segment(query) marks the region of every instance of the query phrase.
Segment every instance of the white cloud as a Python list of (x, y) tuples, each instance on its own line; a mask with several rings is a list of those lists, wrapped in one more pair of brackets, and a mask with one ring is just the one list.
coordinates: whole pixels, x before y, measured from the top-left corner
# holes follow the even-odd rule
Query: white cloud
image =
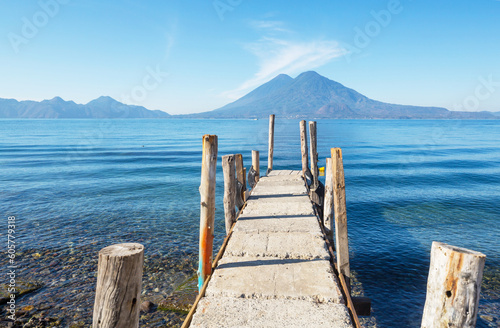
[[(232, 99), (236, 99), (255, 88), (282, 73), (291, 75), (314, 69), (324, 65), (335, 58), (341, 57), (346, 54), (346, 50), (340, 46), (337, 42), (326, 40), (296, 41), (289, 40), (285, 38), (272, 37), (267, 36), (275, 33), (266, 33), (267, 35), (255, 42), (244, 45), (246, 49), (258, 58), (258, 70), (252, 77), (241, 84), (238, 88), (222, 93), (222, 96)], [(277, 28), (285, 30), (282, 23), (274, 21), (260, 21), (251, 23), (254, 28), (275, 32)]]
[(257, 21), (251, 21), (250, 24), (254, 29), (261, 30), (266, 30), (266, 32), (291, 32), (291, 31), (285, 28), (285, 24), (284, 23), (280, 21), (268, 20), (261, 20)]

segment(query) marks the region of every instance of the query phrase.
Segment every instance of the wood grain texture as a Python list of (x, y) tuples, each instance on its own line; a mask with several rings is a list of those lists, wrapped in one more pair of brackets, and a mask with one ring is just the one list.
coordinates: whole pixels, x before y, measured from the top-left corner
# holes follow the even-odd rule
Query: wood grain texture
[(301, 149), (302, 167), (302, 171), (304, 176), (309, 169), (308, 158), (307, 131), (306, 124), (306, 122), (307, 121), (304, 120), (300, 121), (300, 131)]
[(237, 205), (240, 210), (245, 201), (246, 181), (246, 175), (242, 154), (236, 154), (235, 157), (236, 173), (236, 177), (237, 181), (242, 187), (241, 192), (236, 194), (236, 197), (239, 197), (239, 200), (235, 200)]
[(144, 249), (143, 245), (135, 243), (127, 243), (109, 246), (99, 251), (98, 270), (96, 293), (93, 315), (93, 328), (109, 328), (113, 327), (134, 328), (139, 327), (139, 313), (143, 266), (144, 254)]
[(332, 166), (332, 162), (331, 158), (326, 158), (325, 179), (325, 188), (324, 201), (323, 220), (325, 231), (329, 239), (333, 240), (334, 223), (333, 216), (333, 183)]
[(268, 151), (268, 172), (272, 170), (273, 168), (273, 160), (274, 140), (274, 127), (275, 115), (271, 114), (269, 118), (269, 130)]
[(421, 327), (424, 328), (458, 327), (471, 328), (476, 326), (478, 306), (483, 272), (486, 256), (481, 253), (437, 242), (433, 242), (431, 252), (431, 260), (427, 285), (427, 293)]
[(215, 211), (215, 197), (216, 175), (216, 170), (218, 146), (218, 139), (216, 135), (203, 135), (203, 141), (202, 164), (200, 192), (201, 199), (200, 204), (200, 234), (199, 257), (199, 262), (198, 279), (199, 289), (201, 289), (207, 276), (211, 274), (211, 268), (213, 252), (214, 225)]
[(252, 166), (256, 173), (255, 178), (255, 183), (259, 181), (260, 175), (260, 162), (259, 151), (253, 150), (252, 151)]
[(348, 284), (349, 284), (350, 272), (349, 255), (348, 238), (347, 224), (346, 203), (345, 184), (342, 153), (341, 148), (331, 148), (332, 164), (333, 189), (334, 201), (335, 235), (336, 243), (337, 263), (339, 272), (345, 276)]
[(315, 121), (309, 121), (310, 147), (310, 161), (311, 169), (310, 169), (312, 176), (313, 180), (312, 182), (311, 189), (315, 190), (318, 185), (318, 175), (319, 177), (318, 167), (317, 162), (318, 164), (317, 141), (317, 128), (316, 130), (317, 125)]
[(236, 187), (237, 185), (235, 173), (236, 172), (235, 165), (235, 159), (234, 155), (226, 155), (222, 157), (222, 164), (224, 179), (224, 196), (223, 200), (225, 217), (225, 221), (226, 235), (228, 234), (232, 226), (235, 221), (236, 215), (235, 205)]

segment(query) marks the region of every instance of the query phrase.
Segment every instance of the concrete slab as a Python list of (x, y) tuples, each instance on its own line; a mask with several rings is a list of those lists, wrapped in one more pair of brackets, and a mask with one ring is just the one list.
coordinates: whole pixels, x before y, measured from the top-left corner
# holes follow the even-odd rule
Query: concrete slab
[(234, 231), (225, 250), (224, 256), (238, 256), (261, 257), (273, 257), (283, 259), (320, 259), (329, 260), (330, 256), (327, 250), (322, 234), (318, 231), (317, 233), (299, 232), (281, 232), (247, 233), (240, 231)]
[(329, 328), (333, 327), (340, 328), (347, 328), (352, 327), (351, 321), (345, 305), (332, 303), (319, 303), (300, 300), (260, 300), (237, 298), (215, 297), (204, 297), (198, 305), (198, 310), (194, 316), (190, 327), (207, 328), (232, 327), (279, 328), (283, 327), (296, 328)]
[(282, 204), (301, 203), (305, 205), (311, 204), (310, 199), (307, 194), (299, 194), (295, 195), (291, 194), (273, 194), (261, 195), (263, 194), (256, 195), (252, 194), (252, 195), (247, 201), (247, 208), (249, 204), (250, 206), (258, 205), (253, 203), (263, 204), (270, 203)]
[(263, 183), (262, 185), (257, 185), (252, 192), (252, 196), (257, 195), (307, 195), (307, 191), (303, 185), (296, 183), (292, 184), (288, 183), (270, 183), (267, 185)]
[(273, 170), (266, 176), (269, 177), (285, 175), (302, 175), (302, 171), (288, 170)]
[(287, 182), (285, 181), (292, 182), (302, 182), (304, 181), (301, 175), (289, 174), (291, 175), (279, 175), (263, 177), (260, 177), (259, 181), (265, 181), (266, 183), (270, 181), (282, 181)]
[(275, 175), (277, 176), (265, 177), (261, 177), (257, 185), (251, 193), (255, 195), (280, 194), (303, 194), (307, 192), (305, 187), (305, 183), (301, 176), (302, 175)]
[(343, 303), (344, 301), (338, 286), (337, 280), (328, 261), (319, 259), (311, 260), (250, 257), (227, 257), (223, 256), (215, 270), (206, 291), (206, 296), (216, 296), (271, 299), (299, 299), (320, 302), (326, 302)]
[(249, 200), (246, 207), (243, 210), (241, 214), (247, 216), (257, 217), (261, 216), (265, 217), (280, 216), (291, 216), (314, 215), (314, 210), (308, 196), (302, 196), (271, 198), (265, 201), (263, 198), (257, 201)]
[(321, 231), (316, 217), (312, 215), (303, 215), (299, 216), (295, 215), (270, 217), (262, 216), (253, 216), (245, 214), (240, 217), (234, 228), (234, 232), (260, 233), (267, 232), (299, 232), (320, 233)]

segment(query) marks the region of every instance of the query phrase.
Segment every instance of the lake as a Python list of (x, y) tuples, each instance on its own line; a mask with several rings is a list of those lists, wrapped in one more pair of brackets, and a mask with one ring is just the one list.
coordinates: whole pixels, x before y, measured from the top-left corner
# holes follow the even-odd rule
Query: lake
[[(242, 153), (247, 170), (251, 164), (251, 150), (260, 150), (261, 173), (267, 166), (268, 120), (205, 120), (169, 119), (163, 120), (0, 120), (0, 165), (2, 236), (5, 241), (9, 215), (16, 218), (16, 251), (17, 279), (23, 284), (36, 284), (42, 288), (18, 299), (18, 306), (25, 319), (41, 313), (64, 326), (83, 327), (91, 323), (98, 250), (108, 245), (124, 242), (139, 242), (145, 246), (143, 300), (171, 300), (176, 291), (193, 296), (196, 284), (192, 279), (197, 267), (199, 215), (199, 187), (201, 167), (201, 139), (204, 134), (218, 134), (219, 156), (216, 195), (215, 243), (219, 248), (224, 237), (223, 182), (220, 158), (224, 154)], [(388, 327), (419, 327), (424, 304), (431, 243), (438, 241), (482, 252), (487, 255), (477, 327), (499, 327), (500, 317), (500, 121), (422, 120), (318, 120), (319, 165), (324, 166), (331, 147), (342, 147), (344, 157), (351, 266), (354, 275), (353, 292), (372, 298), (373, 316), (363, 320), (367, 326)], [(299, 120), (281, 120), (277, 117), (275, 125), (274, 169), (301, 169), (299, 127)], [(141, 318), (141, 327), (159, 327), (182, 322), (182, 314), (170, 311), (157, 311)], [(5, 254), (0, 260), (4, 273), (9, 261)]]

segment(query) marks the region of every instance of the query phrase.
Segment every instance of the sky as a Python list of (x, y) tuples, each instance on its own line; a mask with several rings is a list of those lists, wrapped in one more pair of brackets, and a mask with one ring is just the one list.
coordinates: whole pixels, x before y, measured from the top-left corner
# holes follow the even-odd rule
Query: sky
[(215, 109), (235, 100), (281, 73), (295, 77), (305, 71), (312, 70), (376, 100), (399, 104), (445, 107), (450, 110), (481, 111), (500, 111), (500, 1), (496, 0), (394, 0), (348, 1), (326, 0), (305, 1), (223, 0), (104, 1), (88, 0), (56, 0), (24, 1), (0, 0), (0, 98), (39, 101), (57, 96), (83, 104), (106, 94), (122, 102), (166, 111), (171, 114), (195, 113)]

